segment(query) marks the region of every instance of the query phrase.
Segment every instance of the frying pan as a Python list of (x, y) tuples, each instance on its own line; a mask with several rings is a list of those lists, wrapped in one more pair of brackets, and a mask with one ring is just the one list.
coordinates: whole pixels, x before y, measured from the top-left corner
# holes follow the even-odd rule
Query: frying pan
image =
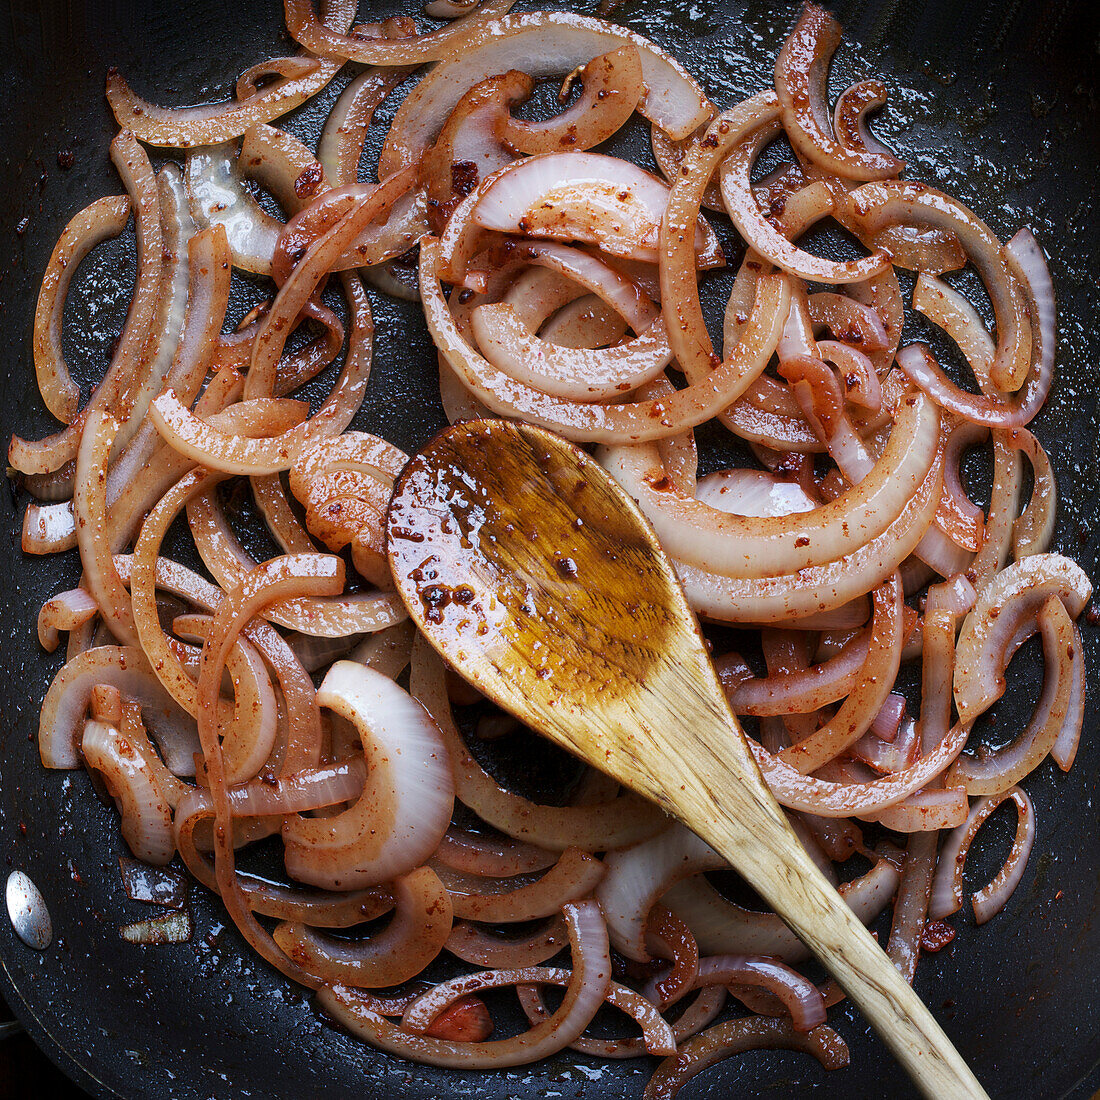
[[(46, 896), (56, 940), (44, 954), (29, 950), (0, 921), (0, 991), (41, 1048), (92, 1096), (203, 1100), (210, 1097), (312, 1098), (391, 1097), (638, 1097), (653, 1067), (650, 1059), (605, 1065), (571, 1052), (515, 1072), (473, 1075), (412, 1065), (370, 1050), (323, 1020), (308, 999), (248, 952), (215, 899), (194, 886), (190, 902), (197, 928), (191, 944), (140, 948), (121, 941), (117, 925), (150, 915), (121, 891), (116, 857), (123, 851), (115, 813), (96, 798), (84, 773), (44, 772), (35, 745), (38, 705), (60, 661), (39, 651), (34, 617), (43, 599), (78, 580), (76, 555), (41, 560), (21, 555), (18, 531), (28, 496), (14, 487), (0, 496), (8, 537), (0, 541), (0, 692), (0, 853), (5, 867), (26, 869)], [(1036, 429), (1057, 470), (1061, 497), (1055, 543), (1095, 577), (1100, 540), (1096, 364), (1100, 357), (1094, 276), (1100, 271), (1097, 40), (1091, 2), (842, 1), (834, 5), (847, 33), (835, 67), (838, 88), (855, 75), (884, 74), (892, 99), (876, 125), (919, 178), (944, 187), (979, 212), (1003, 238), (1029, 224), (1049, 251), (1060, 302), (1059, 380)], [(53, 431), (33, 383), (29, 335), (40, 275), (64, 223), (92, 198), (120, 190), (105, 153), (114, 128), (102, 92), (106, 66), (118, 65), (138, 92), (171, 105), (223, 98), (241, 69), (289, 49), (278, 0), (197, 0), (185, 5), (137, 0), (8, 0), (0, 5), (3, 189), (0, 199), (0, 311), (6, 334), (0, 393), (0, 438)], [(920, 965), (916, 985), (994, 1097), (1087, 1097), (1100, 1086), (1100, 821), (1097, 812), (1100, 722), (1091, 711), (1077, 764), (1067, 777), (1045, 764), (1027, 783), (1038, 812), (1039, 834), (1026, 876), (1005, 912), (979, 930), (966, 912), (955, 918), (956, 941)], [(795, 16), (795, 5), (761, 0), (627, 0), (616, 17), (677, 55), (722, 106), (765, 87), (776, 51)], [(905, 1097), (915, 1093), (856, 1011), (840, 1006), (829, 1018), (851, 1046), (851, 1067), (827, 1074), (806, 1056), (764, 1051), (722, 1063), (682, 1093), (763, 1096)], [(416, 309), (373, 295), (378, 325), (370, 392), (356, 424), (412, 450), (442, 424), (430, 343)], [(124, 314), (134, 259), (122, 244), (99, 249), (81, 271), (69, 310), (67, 356), (77, 372), (100, 369)], [(1042, 664), (1034, 651), (1023, 653), (988, 738), (1006, 740), (1020, 727), (1037, 696)], [(345, 76), (282, 123), (312, 140)], [(1011, 822), (995, 819), (973, 860), (975, 875), (992, 871), (1006, 851)], [(1094, 684), (1100, 635), (1082, 620), (1089, 680)], [(242, 278), (232, 308), (235, 320), (261, 292)], [(361, 5), (362, 18), (393, 7), (372, 1)], [(578, 0), (569, 6), (591, 13), (595, 0)]]

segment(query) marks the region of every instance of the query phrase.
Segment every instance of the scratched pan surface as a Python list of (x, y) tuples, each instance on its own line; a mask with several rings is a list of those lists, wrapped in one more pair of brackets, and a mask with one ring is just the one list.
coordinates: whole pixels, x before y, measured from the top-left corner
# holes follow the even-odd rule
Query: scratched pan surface
[[(17, 535), (27, 496), (14, 490), (0, 495), (6, 537), (0, 540), (0, 855), (3, 867), (27, 869), (49, 901), (57, 939), (48, 952), (33, 953), (0, 925), (0, 990), (46, 1053), (96, 1097), (194, 1098), (425, 1097), (639, 1097), (653, 1065), (647, 1060), (606, 1065), (568, 1053), (516, 1073), (473, 1075), (415, 1066), (371, 1051), (323, 1021), (305, 995), (246, 953), (216, 902), (196, 887), (190, 896), (197, 932), (188, 945), (156, 949), (124, 945), (116, 926), (149, 915), (122, 895), (116, 860), (120, 850), (116, 816), (96, 799), (84, 774), (44, 773), (33, 741), (39, 702), (60, 661), (38, 650), (34, 617), (44, 598), (78, 579), (76, 555), (41, 561), (21, 556)], [(1091, 3), (961, 3), (920, 0), (880, 4), (846, 0), (836, 6), (848, 30), (835, 79), (883, 73), (891, 86), (891, 104), (877, 125), (921, 178), (959, 195), (1005, 236), (1029, 223), (1049, 250), (1061, 305), (1060, 375), (1055, 395), (1036, 426), (1058, 473), (1061, 498), (1056, 543), (1095, 576), (1100, 530), (1096, 434), (1098, 332), (1094, 279), (1099, 270), (1096, 27), (1087, 23)], [(29, 334), (38, 282), (53, 244), (68, 218), (93, 198), (120, 189), (105, 153), (114, 128), (101, 93), (106, 66), (117, 64), (139, 92), (172, 105), (223, 99), (237, 73), (258, 59), (289, 51), (277, 0), (197, 0), (190, 4), (129, 0), (0, 4), (2, 196), (0, 203), (0, 315), (4, 323), (0, 437), (52, 431), (32, 383)], [(1100, 1085), (1100, 826), (1096, 804), (1100, 725), (1092, 708), (1077, 765), (1065, 778), (1046, 764), (1027, 783), (1038, 809), (1038, 847), (1008, 910), (982, 930), (960, 914), (954, 944), (921, 963), (918, 988), (995, 1097), (1084, 1097)], [(770, 64), (795, 11), (792, 3), (635, 0), (622, 6), (619, 19), (676, 53), (721, 106), (769, 84)], [(807, 1056), (765, 1051), (727, 1062), (683, 1090), (686, 1098), (706, 1095), (896, 1097), (914, 1092), (857, 1013), (843, 1006), (829, 1015), (851, 1048), (851, 1068), (827, 1075)], [(429, 340), (415, 310), (375, 297), (378, 332), (370, 393), (356, 424), (412, 449), (442, 423)], [(134, 262), (123, 246), (101, 249), (80, 274), (69, 314), (69, 357), (78, 373), (102, 361), (121, 322)], [(994, 740), (1018, 730), (1038, 692), (1041, 665), (1034, 652), (997, 711)], [(290, 120), (292, 130), (312, 138), (344, 77)], [(1010, 823), (997, 819), (975, 870), (991, 871), (1007, 845)], [(1100, 656), (1097, 631), (1084, 624), (1090, 683)], [(233, 304), (238, 317), (259, 291), (242, 281)], [(360, 8), (362, 18), (393, 9), (373, 2)], [(58, 151), (73, 153), (73, 167), (60, 169)], [(717, 277), (710, 298), (729, 286)]]

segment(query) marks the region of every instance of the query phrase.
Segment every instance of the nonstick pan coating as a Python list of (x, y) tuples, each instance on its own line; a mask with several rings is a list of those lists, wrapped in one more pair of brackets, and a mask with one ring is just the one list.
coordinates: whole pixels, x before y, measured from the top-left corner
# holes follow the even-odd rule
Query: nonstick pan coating
[[(116, 814), (95, 797), (84, 774), (43, 771), (35, 742), (39, 702), (60, 661), (39, 650), (33, 624), (41, 602), (79, 577), (75, 552), (57, 560), (25, 558), (18, 546), (26, 493), (4, 492), (0, 606), (0, 852), (7, 867), (27, 869), (49, 902), (57, 939), (44, 954), (29, 951), (0, 921), (0, 991), (48, 1055), (95, 1097), (204, 1098), (517, 1097), (639, 1097), (653, 1060), (605, 1064), (569, 1053), (515, 1072), (472, 1075), (412, 1065), (370, 1050), (324, 1021), (309, 1000), (247, 951), (216, 901), (197, 886), (190, 893), (197, 931), (190, 945), (138, 948), (122, 942), (116, 926), (150, 914), (123, 895), (116, 860), (122, 849)], [(834, 5), (847, 29), (835, 79), (883, 74), (892, 92), (877, 128), (909, 163), (912, 176), (943, 187), (973, 207), (1003, 237), (1029, 224), (1049, 251), (1061, 308), (1059, 379), (1035, 430), (1052, 456), (1061, 496), (1055, 544), (1097, 577), (1100, 493), (1096, 452), (1098, 212), (1097, 42), (1092, 3), (850, 2)], [(253, 62), (290, 51), (277, 0), (197, 0), (185, 4), (134, 0), (12, 0), (0, 6), (3, 190), (0, 200), (0, 310), (5, 336), (0, 394), (0, 437), (54, 431), (34, 387), (29, 335), (38, 285), (52, 246), (70, 216), (94, 198), (120, 189), (106, 154), (114, 126), (102, 94), (106, 67), (116, 64), (139, 93), (172, 105), (224, 99), (237, 74)], [(1090, 707), (1079, 761), (1067, 777), (1046, 764), (1026, 782), (1038, 810), (1037, 848), (1008, 910), (982, 930), (961, 913), (954, 943), (921, 962), (917, 988), (995, 1097), (1087, 1097), (1100, 1085), (1100, 816), (1097, 812), (1100, 722)], [(755, 0), (627, 0), (617, 17), (680, 57), (721, 106), (770, 84), (770, 67), (796, 6)], [(915, 1095), (900, 1069), (851, 1006), (829, 1013), (851, 1048), (851, 1067), (827, 1074), (807, 1056), (765, 1051), (722, 1063), (681, 1095), (900, 1097)], [(416, 310), (372, 294), (378, 330), (369, 396), (355, 425), (413, 449), (442, 424), (431, 345)], [(103, 361), (123, 315), (134, 261), (122, 246), (106, 247), (84, 266), (68, 316), (70, 361), (77, 366)], [(995, 712), (1003, 740), (1019, 729), (1038, 694), (1042, 661), (1031, 652)], [(312, 140), (345, 75), (318, 99), (279, 124)], [(976, 873), (993, 870), (1007, 846), (1009, 822), (997, 820), (974, 860)], [(1096, 684), (1099, 633), (1082, 619), (1090, 685)], [(234, 307), (238, 317), (259, 292), (242, 280)], [(393, 8), (364, 1), (360, 18)], [(595, 0), (566, 5), (592, 14)]]

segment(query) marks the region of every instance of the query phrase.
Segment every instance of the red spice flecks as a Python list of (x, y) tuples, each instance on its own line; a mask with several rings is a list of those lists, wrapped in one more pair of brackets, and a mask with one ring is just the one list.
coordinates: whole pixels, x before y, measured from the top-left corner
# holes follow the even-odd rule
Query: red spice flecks
[(946, 922), (941, 920), (926, 922), (921, 937), (921, 950), (930, 953), (937, 953), (955, 938), (956, 933), (953, 927)]
[(298, 198), (303, 199), (309, 198), (315, 194), (323, 181), (323, 168), (318, 162), (314, 161), (305, 168), (294, 181), (294, 191)]

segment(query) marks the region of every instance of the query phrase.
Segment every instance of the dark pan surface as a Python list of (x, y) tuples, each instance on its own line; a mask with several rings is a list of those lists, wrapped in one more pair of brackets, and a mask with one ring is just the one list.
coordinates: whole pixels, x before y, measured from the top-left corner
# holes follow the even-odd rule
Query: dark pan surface
[[(607, 1066), (571, 1053), (511, 1074), (466, 1075), (407, 1064), (367, 1049), (324, 1022), (304, 996), (247, 953), (216, 902), (196, 887), (190, 898), (198, 930), (191, 945), (161, 949), (126, 946), (116, 926), (149, 914), (125, 898), (118, 880), (118, 818), (93, 796), (85, 775), (42, 771), (34, 742), (39, 702), (60, 661), (39, 651), (33, 625), (40, 602), (78, 579), (76, 556), (38, 561), (20, 555), (18, 531), (27, 496), (15, 491), (2, 495), (0, 685), (0, 853), (7, 868), (24, 867), (38, 883), (51, 907), (57, 941), (44, 955), (27, 950), (0, 920), (0, 990), (46, 1052), (93, 1095), (198, 1100), (211, 1097), (608, 1097), (639, 1097), (653, 1065), (649, 1059)], [(1099, 269), (1097, 31), (1088, 23), (1092, 3), (848, 2), (836, 5), (848, 31), (835, 78), (883, 73), (891, 87), (891, 103), (877, 126), (921, 179), (941, 185), (969, 204), (1003, 236), (1028, 223), (1050, 251), (1061, 307), (1060, 375), (1054, 397), (1035, 427), (1058, 472), (1061, 499), (1056, 544), (1097, 577), (1100, 494), (1096, 447), (1098, 332), (1095, 281)], [(113, 127), (102, 93), (105, 68), (116, 63), (138, 91), (160, 102), (184, 104), (223, 98), (244, 67), (289, 49), (277, 0), (197, 0), (188, 4), (131, 0), (10, 0), (0, 4), (3, 108), (0, 114), (5, 183), (0, 201), (0, 309), (5, 336), (0, 394), (0, 438), (53, 431), (32, 383), (30, 328), (40, 274), (65, 221), (94, 197), (120, 190), (105, 152)], [(982, 930), (960, 914), (955, 943), (921, 963), (917, 987), (995, 1097), (1088, 1097), (1100, 1083), (1100, 822), (1097, 810), (1100, 725), (1092, 709), (1078, 763), (1067, 777), (1045, 765), (1026, 784), (1038, 808), (1039, 839), (1025, 878), (1006, 912)], [(674, 51), (723, 107), (767, 84), (773, 56), (794, 16), (794, 5), (763, 0), (634, 0), (623, 5), (619, 19)], [(852, 1067), (828, 1075), (801, 1054), (757, 1053), (725, 1063), (683, 1090), (685, 1099), (704, 1095), (898, 1097), (915, 1093), (857, 1013), (844, 1006), (829, 1015), (851, 1047)], [(412, 449), (441, 424), (433, 354), (417, 312), (373, 297), (379, 329), (370, 394), (356, 424)], [(101, 362), (121, 322), (133, 261), (123, 247), (105, 247), (82, 270), (70, 317), (70, 361), (82, 368)], [(1026, 654), (989, 737), (1006, 739), (1019, 728), (1038, 693), (1040, 661)], [(344, 77), (289, 123), (301, 135), (313, 137)], [(991, 871), (1005, 850), (1010, 823), (997, 819), (974, 872)], [(1100, 635), (1083, 621), (1090, 683), (1095, 684)], [(258, 291), (243, 282), (234, 306), (240, 315)], [(60, 170), (58, 151), (72, 151), (74, 167)], [(384, 8), (363, 3), (361, 18)]]

